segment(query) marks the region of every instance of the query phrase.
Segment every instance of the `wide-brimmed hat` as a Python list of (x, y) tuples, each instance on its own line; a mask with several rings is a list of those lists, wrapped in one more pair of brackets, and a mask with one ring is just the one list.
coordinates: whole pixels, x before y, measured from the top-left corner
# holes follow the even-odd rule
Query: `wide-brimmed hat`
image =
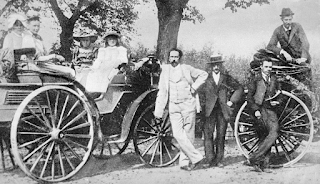
[(118, 33), (114, 31), (112, 32), (107, 33), (105, 37), (104, 36), (104, 41), (107, 37), (111, 36), (115, 36), (119, 38), (121, 37), (121, 34)]
[(12, 28), (14, 24), (17, 20), (21, 21), (24, 27), (27, 27), (27, 21), (26, 17), (20, 14), (12, 14), (8, 17), (7, 21), (8, 25), (7, 24), (8, 28), (8, 29)]
[(84, 32), (80, 32), (82, 33), (76, 34), (72, 37), (77, 41), (80, 42), (81, 38), (84, 38), (89, 37), (91, 42), (92, 43), (96, 41), (98, 37), (97, 35), (90, 33)]
[(210, 61), (206, 63), (208, 64), (212, 64), (221, 63), (225, 62), (222, 60), (222, 56), (220, 55), (212, 55), (210, 57)]
[(282, 17), (294, 15), (294, 14), (291, 10), (290, 8), (283, 8), (280, 16)]

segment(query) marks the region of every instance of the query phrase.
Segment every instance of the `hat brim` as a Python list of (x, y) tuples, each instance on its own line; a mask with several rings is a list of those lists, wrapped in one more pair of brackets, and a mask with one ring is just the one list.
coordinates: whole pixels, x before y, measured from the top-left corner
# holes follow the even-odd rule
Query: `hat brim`
[(119, 38), (121, 37), (121, 35), (115, 32), (111, 32), (113, 33), (109, 33), (103, 38), (105, 39), (110, 36), (115, 36)]
[(211, 61), (206, 63), (209, 64), (214, 64), (226, 62), (222, 60), (218, 60), (220, 61)]
[(96, 41), (98, 37), (97, 35), (91, 35), (89, 36), (75, 36), (73, 37), (74, 39), (75, 40), (79, 42), (81, 42), (79, 41), (83, 38), (89, 37), (91, 42), (92, 43)]

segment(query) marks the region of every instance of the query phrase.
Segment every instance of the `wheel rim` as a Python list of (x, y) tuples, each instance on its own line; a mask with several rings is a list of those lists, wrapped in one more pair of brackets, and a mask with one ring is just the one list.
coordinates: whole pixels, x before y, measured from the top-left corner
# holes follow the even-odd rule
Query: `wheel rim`
[(16, 111), (12, 124), (11, 133), (11, 141), (13, 154), (20, 168), (29, 176), (37, 180), (53, 182), (62, 181), (71, 177), (81, 169), (87, 161), (93, 148), (94, 136), (94, 125), (91, 112), (83, 96), (81, 96), (76, 92), (68, 87), (60, 86), (46, 86), (38, 89), (33, 92), (25, 98)]
[[(304, 156), (308, 149), (313, 138), (313, 122), (311, 114), (306, 105), (297, 97), (290, 93), (282, 90), (277, 98), (281, 98), (283, 100), (276, 112), (278, 116), (279, 134), (277, 139), (271, 149), (270, 165), (273, 167), (289, 166), (297, 162)], [(260, 127), (255, 123), (254, 118), (250, 110), (246, 108), (247, 102), (245, 102), (240, 109), (236, 117), (235, 128), (235, 135), (238, 146), (240, 147), (243, 154), (248, 158), (249, 154), (257, 149), (261, 139), (266, 136), (262, 132)]]
[(143, 111), (138, 119), (135, 127), (133, 139), (136, 152), (139, 156), (143, 162), (149, 165), (157, 167), (162, 167), (167, 166), (171, 164), (176, 161), (179, 156), (179, 150), (178, 145), (176, 141), (172, 135), (171, 124), (170, 124), (167, 110), (164, 114), (163, 120), (158, 126), (154, 120), (153, 112), (156, 105), (152, 104)]

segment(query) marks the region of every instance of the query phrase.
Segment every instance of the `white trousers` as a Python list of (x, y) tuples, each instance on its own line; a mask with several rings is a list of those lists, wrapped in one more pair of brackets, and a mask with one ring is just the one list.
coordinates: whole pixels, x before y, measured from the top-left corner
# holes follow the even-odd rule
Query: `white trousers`
[(203, 155), (195, 148), (193, 144), (195, 139), (195, 129), (196, 111), (195, 100), (194, 98), (181, 103), (177, 103), (169, 102), (169, 116), (173, 132), (173, 136), (177, 141), (180, 147), (180, 154), (179, 163), (180, 167), (185, 166), (189, 164), (189, 162), (193, 163), (193, 164), (198, 162), (203, 159)]

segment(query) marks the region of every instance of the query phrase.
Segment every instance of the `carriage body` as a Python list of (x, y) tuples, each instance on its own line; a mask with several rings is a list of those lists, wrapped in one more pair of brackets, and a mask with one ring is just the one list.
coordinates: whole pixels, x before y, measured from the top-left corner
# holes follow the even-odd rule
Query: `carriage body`
[[(72, 77), (63, 73), (37, 69), (29, 68), (29, 63), (22, 63), (25, 70), (17, 70), (18, 83), (0, 83), (0, 114), (2, 118), (0, 124), (6, 134), (2, 133), (0, 135), (10, 135), (11, 150), (17, 164), (27, 175), (38, 181), (51, 182), (63, 181), (72, 177), (84, 166), (97, 146), (101, 148), (95, 156), (100, 157), (121, 154), (128, 146), (130, 140), (134, 139), (134, 149), (145, 163), (161, 167), (173, 163), (178, 157), (178, 148), (171, 145), (172, 136), (168, 118), (165, 117), (164, 125), (156, 125), (153, 119), (153, 111), (157, 90), (156, 86), (158, 78), (154, 74), (160, 72), (150, 70), (150, 66), (146, 65), (144, 70), (136, 71), (128, 70), (124, 73), (118, 74), (111, 81), (106, 92), (95, 98), (91, 97), (86, 91), (84, 87)], [(16, 60), (16, 64), (21, 64), (20, 60)]]

